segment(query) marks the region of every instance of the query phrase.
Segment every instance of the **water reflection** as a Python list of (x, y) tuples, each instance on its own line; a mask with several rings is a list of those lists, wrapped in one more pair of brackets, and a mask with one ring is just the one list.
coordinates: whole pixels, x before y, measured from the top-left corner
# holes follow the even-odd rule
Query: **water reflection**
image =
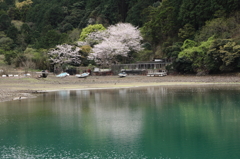
[(55, 158), (102, 158), (209, 158), (237, 158), (240, 154), (238, 150), (240, 143), (239, 135), (240, 129), (240, 117), (239, 96), (240, 92), (237, 87), (150, 87), (146, 88), (99, 90), (66, 91), (44, 94), (38, 98), (26, 100), (8, 102), (0, 104), (0, 158)]

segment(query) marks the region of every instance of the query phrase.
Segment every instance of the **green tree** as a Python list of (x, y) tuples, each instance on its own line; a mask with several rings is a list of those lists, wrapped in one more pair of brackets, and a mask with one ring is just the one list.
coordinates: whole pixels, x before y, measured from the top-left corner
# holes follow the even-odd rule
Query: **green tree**
[(72, 25), (69, 23), (67, 23), (63, 25), (60, 29), (61, 32), (66, 32), (70, 31), (74, 29)]
[(192, 39), (196, 31), (194, 27), (190, 24), (186, 24), (182, 27), (184, 28), (180, 28), (178, 33), (178, 37), (179, 37), (184, 40), (186, 39), (190, 39), (188, 38)]
[(172, 5), (169, 0), (165, 0), (157, 7), (148, 7), (147, 13), (149, 14), (149, 20), (144, 25), (141, 29), (143, 35), (145, 39), (149, 40), (152, 44), (153, 48), (155, 48), (157, 44), (161, 44), (171, 37), (173, 37), (177, 32), (178, 28), (176, 16), (175, 9)]
[(0, 54), (4, 54), (5, 51), (9, 51), (13, 49), (13, 40), (11, 38), (4, 36), (0, 38), (0, 51), (1, 49)]
[(225, 1), (214, 0), (208, 1), (210, 0), (197, 0), (199, 1), (193, 0), (182, 0), (181, 7), (180, 5), (180, 10), (178, 15), (178, 19), (182, 26), (183, 26), (188, 23), (194, 26), (197, 30), (203, 26), (204, 26), (206, 21), (213, 19), (216, 12), (218, 11), (222, 11), (226, 13), (229, 15), (233, 12), (239, 10), (240, 5), (240, 1), (236, 0), (223, 0)]
[(31, 37), (32, 39), (31, 35), (32, 31), (30, 27), (25, 23), (21, 26), (21, 33), (24, 38), (24, 41), (28, 44), (32, 43), (31, 42)]
[(11, 20), (8, 15), (4, 14), (3, 13), (0, 17), (0, 31), (2, 31), (7, 30), (7, 29), (11, 24)]
[(2, 9), (0, 9), (0, 16), (4, 14), (7, 14), (5, 13), (7, 12)]
[(172, 45), (165, 48), (164, 51), (166, 54), (168, 59), (171, 59), (173, 62), (176, 58), (177, 59), (179, 52), (181, 52), (181, 48), (183, 44), (182, 42), (179, 42), (175, 43)]
[(10, 51), (5, 51), (4, 54), (4, 61), (9, 65), (13, 64), (14, 60), (17, 56), (17, 51), (15, 50), (8, 50)]
[(6, 32), (7, 36), (14, 40), (15, 43), (17, 39), (17, 36), (19, 33), (18, 29), (13, 25), (12, 25), (9, 27), (8, 28)]
[(232, 71), (237, 69), (240, 68), (240, 45), (239, 45), (231, 39), (216, 39), (212, 44), (209, 50), (208, 51), (208, 56), (212, 57), (218, 64), (218, 69), (221, 71)]
[(142, 11), (144, 10), (148, 7), (150, 6), (157, 7), (159, 1), (157, 0), (147, 0), (149, 1), (143, 0), (127, 0), (126, 3), (129, 9), (130, 10), (126, 10), (127, 16), (125, 21), (130, 23), (136, 26), (142, 27), (146, 21), (146, 16), (149, 14), (147, 13)]
[(197, 0), (199, 1), (193, 0), (182, 0), (182, 4), (181, 4), (179, 13), (178, 18), (179, 22), (181, 22), (182, 26), (188, 23), (192, 25), (197, 29), (204, 25), (206, 20), (212, 19), (213, 17), (213, 15), (216, 10), (213, 10), (211, 5), (212, 1), (204, 0)]
[(47, 50), (45, 49), (35, 49), (28, 47), (18, 59), (19, 61), (19, 65), (21, 65), (25, 67), (27, 69), (31, 68), (40, 69), (48, 69), (50, 64), (50, 61), (48, 59)]
[(192, 67), (192, 61), (189, 60), (185, 58), (177, 58), (176, 61), (174, 61), (170, 67), (171, 67), (175, 70), (180, 73), (194, 73), (194, 71)]
[(199, 30), (198, 34), (195, 35), (195, 41), (199, 41), (198, 42), (207, 40), (209, 37), (214, 35), (216, 38), (223, 39), (231, 38), (236, 37), (236, 35), (240, 34), (240, 29), (239, 31), (240, 24), (240, 20), (239, 15), (240, 17), (240, 12), (235, 12), (233, 15), (227, 18), (223, 17), (217, 18), (207, 21), (205, 26), (203, 26), (201, 30)]
[(59, 7), (61, 6), (55, 5), (51, 7), (50, 10), (47, 11), (43, 18), (44, 18), (44, 19), (47, 25), (48, 24), (49, 24), (53, 26), (53, 27), (57, 27), (59, 23), (61, 23), (63, 21), (65, 13), (64, 12), (63, 8)]
[(65, 34), (61, 34), (54, 30), (50, 30), (40, 38), (39, 46), (36, 48), (44, 48), (46, 49), (55, 47), (57, 45), (65, 42), (67, 38), (67, 35)]
[(14, 7), (10, 7), (8, 11), (8, 16), (13, 20), (21, 20), (20, 10), (18, 8)]
[(90, 25), (83, 29), (80, 35), (80, 39), (78, 40), (83, 41), (84, 41), (88, 34), (93, 33), (91, 32), (96, 32), (102, 30), (106, 30), (106, 28), (101, 24), (97, 24), (93, 25)]
[[(9, 6), (7, 5), (5, 1), (0, 1), (0, 10), (7, 11)], [(0, 13), (0, 15), (1, 15), (1, 14)]]
[(20, 2), (16, 2), (15, 5), (18, 11), (19, 11), (20, 19), (20, 20), (25, 21), (26, 19), (26, 17), (27, 13), (31, 6), (33, 2), (31, 1), (33, 0), (27, 0)]
[(89, 61), (88, 57), (92, 49), (91, 46), (87, 45), (83, 45), (85, 46), (82, 46), (80, 51), (79, 51), (81, 55), (81, 63), (83, 66), (87, 66), (89, 64), (90, 60)]
[(208, 60), (210, 59), (206, 57), (208, 57), (207, 52), (209, 49), (214, 40), (213, 36), (206, 41), (200, 43), (200, 45), (196, 45), (198, 44), (194, 41), (190, 40), (185, 40), (184, 43), (182, 47), (182, 51), (179, 53), (178, 58), (189, 62), (192, 63), (192, 69), (195, 70), (193, 71), (198, 73), (200, 72), (209, 73), (211, 68), (208, 67), (209, 61), (210, 63), (213, 62)]
[(12, 6), (15, 4), (15, 0), (5, 0), (3, 1), (7, 4), (5, 5)]
[(76, 29), (74, 29), (71, 31), (70, 32), (68, 35), (71, 42), (74, 42), (78, 40), (79, 39), (80, 31), (81, 33), (80, 29), (74, 28)]

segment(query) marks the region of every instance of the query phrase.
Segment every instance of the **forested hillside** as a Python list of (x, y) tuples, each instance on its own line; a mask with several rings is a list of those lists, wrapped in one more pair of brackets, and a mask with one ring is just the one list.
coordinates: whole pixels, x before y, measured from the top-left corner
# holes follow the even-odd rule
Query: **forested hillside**
[[(4, 55), (6, 63), (10, 65), (40, 69), (45, 69), (50, 67), (48, 51), (57, 45), (62, 44), (76, 45), (76, 42), (79, 40), (82, 29), (90, 25), (101, 24), (106, 28), (119, 22), (126, 23), (130, 23), (134, 26), (140, 28), (143, 38), (142, 43), (144, 48), (135, 56), (135, 60), (150, 60), (156, 57), (164, 58), (174, 62), (167, 68), (184, 73), (215, 73), (227, 71), (238, 71), (240, 66), (240, 0), (234, 0), (163, 0), (161, 1), (155, 0), (54, 0), (0, 0), (0, 55)], [(80, 65), (87, 65), (93, 62), (85, 62)]]

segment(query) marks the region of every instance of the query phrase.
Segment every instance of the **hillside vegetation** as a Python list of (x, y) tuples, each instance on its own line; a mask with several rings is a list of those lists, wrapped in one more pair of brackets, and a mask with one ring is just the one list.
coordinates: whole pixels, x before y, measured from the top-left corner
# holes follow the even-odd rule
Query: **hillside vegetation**
[[(90, 25), (101, 24), (106, 28), (119, 23), (129, 23), (140, 29), (143, 38), (142, 45), (144, 49), (134, 54), (134, 60), (128, 62), (151, 60), (154, 58), (163, 58), (173, 62), (167, 69), (182, 73), (193, 73), (204, 74), (225, 72), (240, 71), (240, 0), (234, 0), (164, 0), (160, 1), (156, 0), (50, 0), (0, 0), (0, 55), (4, 57), (5, 64), (17, 67), (24, 67), (36, 69), (52, 69), (53, 67), (49, 60), (48, 52), (52, 49), (61, 44), (66, 44), (78, 47), (77, 42), (79, 41), (82, 30)], [(87, 59), (88, 54), (91, 52), (91, 47), (81, 46), (80, 54), (83, 62), (78, 65), (96, 65), (93, 61)], [(127, 62), (118, 57), (120, 63)]]

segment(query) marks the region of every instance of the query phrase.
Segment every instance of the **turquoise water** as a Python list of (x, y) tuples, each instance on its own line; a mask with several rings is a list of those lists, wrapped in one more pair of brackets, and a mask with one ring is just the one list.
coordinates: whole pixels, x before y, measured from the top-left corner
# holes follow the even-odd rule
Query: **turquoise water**
[(57, 158), (68, 159), (89, 158), (100, 159), (104, 158), (129, 159), (145, 158), (150, 159), (225, 159), (227, 158), (236, 159), (240, 158), (240, 91), (237, 86), (214, 87), (210, 86), (206, 87), (155, 87), (130, 89), (96, 90), (70, 91), (62, 91), (40, 95), (38, 98), (0, 103), (0, 159), (28, 159)]

